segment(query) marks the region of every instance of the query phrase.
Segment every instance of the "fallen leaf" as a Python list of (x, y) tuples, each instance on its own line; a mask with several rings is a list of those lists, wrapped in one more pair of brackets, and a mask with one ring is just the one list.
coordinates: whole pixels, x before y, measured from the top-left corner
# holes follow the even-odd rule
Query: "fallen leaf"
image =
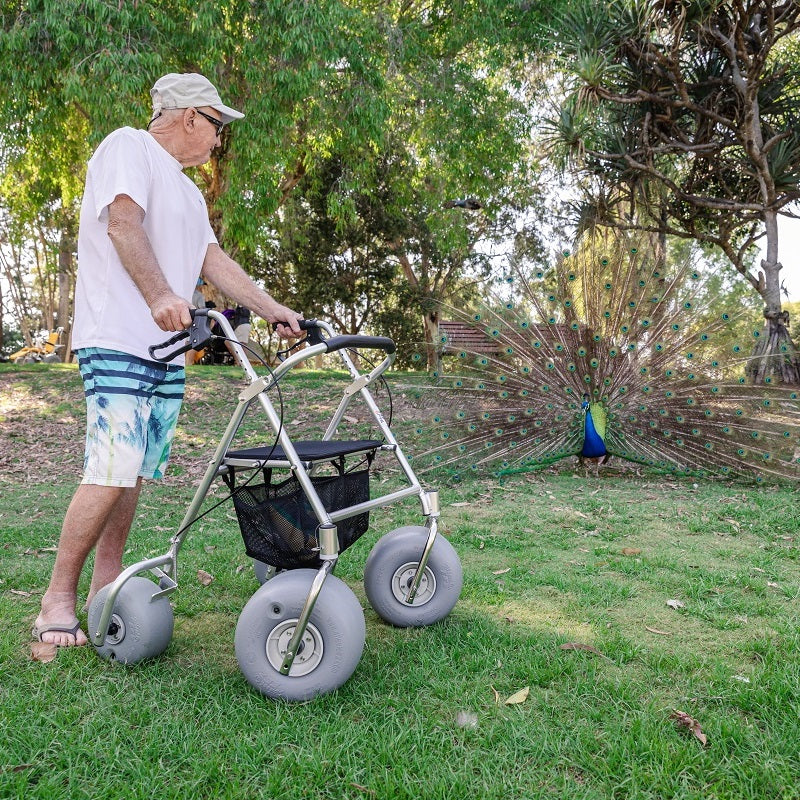
[(530, 687), (527, 686), (513, 694), (504, 701), (505, 705), (521, 704), (526, 701), (530, 693)]
[(356, 424), (359, 420), (356, 418), (351, 416), (345, 415), (344, 414), (343, 419), (344, 420), (352, 424)]
[(707, 736), (704, 734), (698, 721), (685, 712), (676, 710), (670, 714), (670, 718), (675, 722), (677, 727), (689, 730), (703, 745), (707, 745)]
[(497, 575), (502, 575), (507, 573), (511, 571), (510, 568), (504, 568), (506, 569), (502, 569), (494, 571), (493, 572), (492, 574)]
[(214, 545), (207, 545), (205, 546), (204, 547), (204, 551), (207, 553), (211, 553), (213, 552), (218, 548)]
[(500, 699), (500, 695), (498, 691), (492, 686), (490, 686), (494, 695), (495, 703), (499, 705)]
[(590, 652), (605, 658), (609, 658), (600, 651), (591, 645), (577, 642), (569, 642), (561, 645), (560, 650), (577, 650)]
[(646, 626), (645, 625), (646, 630), (650, 632), (655, 634), (668, 636), (672, 634), (669, 632)]
[(773, 588), (780, 588), (779, 584), (775, 582), (769, 581), (768, 580), (767, 585), (767, 586)]
[(58, 650), (58, 646), (52, 643), (49, 643), (36, 641), (31, 643), (31, 660), (46, 663), (53, 661), (55, 658)]
[(621, 549), (621, 553), (626, 556), (632, 556), (639, 555), (642, 551), (638, 548), (632, 548), (626, 547)]
[(29, 597), (34, 596), (38, 592), (20, 590), (14, 589), (9, 590), (11, 594), (23, 597)]
[(751, 682), (749, 678), (745, 676), (739, 675), (735, 675), (731, 677), (734, 680), (740, 681), (740, 682), (748, 684)]
[(675, 610), (679, 610), (680, 609), (685, 608), (685, 604), (681, 601), (676, 599), (670, 599), (666, 601), (666, 605), (671, 608)]
[(197, 578), (200, 583), (204, 586), (209, 586), (214, 581), (214, 577), (206, 571), (202, 570), (198, 570), (197, 574)]
[(468, 502), (455, 502), (450, 504), (451, 507), (466, 507), (472, 505)]

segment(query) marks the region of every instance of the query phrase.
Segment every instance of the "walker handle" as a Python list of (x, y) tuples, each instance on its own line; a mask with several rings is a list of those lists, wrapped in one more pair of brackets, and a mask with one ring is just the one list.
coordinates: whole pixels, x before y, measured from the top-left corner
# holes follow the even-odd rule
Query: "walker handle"
[[(316, 319), (304, 319), (299, 321), (299, 329), (308, 331), (308, 342), (312, 345), (324, 343), (329, 353), (348, 348), (371, 348), (384, 350), (388, 355), (397, 351), (395, 343), (391, 338), (378, 336), (352, 335), (337, 335), (326, 339), (321, 336), (321, 329)], [(277, 328), (277, 323), (273, 323), (273, 329)]]
[(339, 335), (323, 340), (327, 347), (327, 352), (331, 353), (346, 348), (370, 348), (383, 350), (388, 354), (393, 354), (396, 350), (396, 346), (394, 341), (390, 337), (377, 336), (355, 335)]
[[(212, 337), (208, 316), (208, 309), (201, 309), (191, 308), (190, 313), (192, 317), (192, 322), (189, 328), (180, 331), (166, 341), (148, 348), (149, 355), (156, 361), (164, 363), (169, 362), (177, 356), (191, 349), (198, 350), (202, 349)], [(186, 338), (190, 339), (187, 344), (161, 356), (156, 355), (157, 351), (167, 348)]]
[[(312, 345), (321, 343), (323, 340), (321, 334), (319, 325), (317, 319), (298, 319), (298, 325), (301, 330), (307, 331), (307, 340)], [(286, 326), (286, 322), (275, 322), (271, 324), (273, 330), (277, 330), (277, 327), (280, 323)]]

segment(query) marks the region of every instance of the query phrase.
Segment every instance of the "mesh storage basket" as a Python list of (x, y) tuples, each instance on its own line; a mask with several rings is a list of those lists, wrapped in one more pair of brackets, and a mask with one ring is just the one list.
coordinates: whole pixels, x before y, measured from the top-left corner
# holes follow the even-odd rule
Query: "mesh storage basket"
[[(241, 487), (234, 492), (233, 500), (247, 554), (254, 559), (279, 568), (316, 567), (320, 564), (317, 535), (318, 521), (306, 496), (295, 477), (276, 484), (267, 483)], [(363, 469), (336, 476), (312, 477), (311, 480), (325, 508), (329, 513), (369, 500), (369, 470)], [(337, 522), (340, 551), (344, 551), (368, 530), (369, 511)]]

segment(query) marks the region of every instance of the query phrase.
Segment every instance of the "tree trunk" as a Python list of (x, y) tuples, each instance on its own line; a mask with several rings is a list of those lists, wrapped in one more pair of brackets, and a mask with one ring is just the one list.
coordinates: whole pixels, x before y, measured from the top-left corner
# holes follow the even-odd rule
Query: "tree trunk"
[(789, 333), (789, 314), (785, 311), (771, 314), (765, 309), (766, 324), (757, 342), (752, 355), (746, 366), (747, 377), (755, 384), (778, 382), (786, 384), (800, 384), (800, 358)]
[(782, 310), (780, 292), (780, 271), (783, 267), (778, 261), (778, 238), (777, 215), (774, 211), (767, 211), (764, 216), (767, 243), (765, 259), (761, 261), (761, 270), (758, 276), (758, 290), (765, 302), (764, 314), (766, 324), (755, 346), (753, 353), (746, 366), (746, 374), (749, 380), (756, 384), (775, 382), (787, 384), (800, 384), (800, 358), (789, 333), (789, 313)]
[[(427, 371), (439, 373), (441, 369), (441, 350), (438, 343), (439, 329), (439, 312), (435, 303), (431, 303), (429, 308), (425, 308), (426, 303), (423, 299), (423, 308), (422, 317), (425, 340)], [(402, 252), (398, 242), (397, 251), (397, 257), (405, 277), (421, 298), (433, 298), (426, 280), (421, 282), (406, 254)], [(425, 257), (423, 256), (422, 271), (425, 275), (424, 263)]]
[(440, 316), (437, 307), (427, 311), (423, 315), (423, 320), (428, 371), (438, 374), (441, 372), (441, 349), (439, 341), (439, 320)]
[(63, 328), (62, 342), (66, 345), (60, 353), (61, 360), (66, 362), (70, 361), (71, 341), (71, 307), (73, 264), (73, 242), (71, 238), (62, 233), (59, 246), (58, 261), (58, 292), (57, 325)]

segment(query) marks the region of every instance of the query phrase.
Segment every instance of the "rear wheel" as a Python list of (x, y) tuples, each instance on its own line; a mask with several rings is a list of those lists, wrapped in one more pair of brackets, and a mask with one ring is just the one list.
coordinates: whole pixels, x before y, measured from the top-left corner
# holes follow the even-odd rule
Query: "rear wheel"
[[(152, 601), (152, 595), (160, 589), (152, 580), (139, 576), (134, 576), (125, 583), (117, 596), (104, 643), (95, 649), (101, 658), (132, 664), (160, 654), (167, 648), (172, 636), (174, 624), (174, 613), (166, 595)], [(110, 583), (98, 592), (91, 604), (88, 613), (88, 625), (91, 635), (96, 631), (111, 587)]]
[(277, 568), (256, 559), (253, 559), (253, 567), (256, 578), (261, 585), (262, 585), (275, 576), (277, 572)]
[(327, 576), (310, 618), (308, 625), (288, 675), (281, 675), (280, 669), (315, 576), (316, 570), (300, 569), (280, 573), (259, 588), (245, 606), (238, 620), (235, 637), (236, 656), (243, 674), (253, 687), (269, 698), (300, 701), (331, 692), (343, 685), (353, 673), (361, 657), (366, 635), (363, 611), (354, 594), (344, 582), (334, 576)]

